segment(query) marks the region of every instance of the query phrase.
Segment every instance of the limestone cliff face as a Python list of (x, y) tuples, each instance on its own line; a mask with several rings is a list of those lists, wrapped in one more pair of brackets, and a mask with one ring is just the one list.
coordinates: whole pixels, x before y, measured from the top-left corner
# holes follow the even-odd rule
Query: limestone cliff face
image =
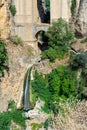
[(7, 43), (7, 49), (9, 60), (9, 70), (8, 74), (5, 70), (4, 77), (1, 78), (0, 91), (0, 112), (2, 111), (6, 111), (6, 110), (8, 107), (8, 103), (10, 100), (14, 100), (17, 104), (19, 101), (19, 100), (21, 93), (23, 89), (24, 78), (28, 68), (37, 61), (38, 56), (36, 54), (34, 57), (34, 53), (35, 53), (33, 49), (28, 45), (24, 45), (23, 47), (19, 45), (18, 46), (13, 44), (14, 43)]
[(75, 12), (76, 17), (75, 24), (74, 23), (76, 31), (81, 35), (83, 36), (87, 36), (87, 0), (77, 0), (76, 14)]
[(5, 39), (9, 37), (11, 29), (11, 15), (9, 9), (10, 3), (11, 5), (11, 0), (0, 0), (0, 34), (3, 39)]

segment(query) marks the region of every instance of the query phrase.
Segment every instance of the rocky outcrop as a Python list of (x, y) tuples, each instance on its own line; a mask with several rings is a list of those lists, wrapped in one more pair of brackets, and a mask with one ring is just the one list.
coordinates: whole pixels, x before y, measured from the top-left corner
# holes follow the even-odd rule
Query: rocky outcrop
[(9, 9), (10, 3), (11, 5), (11, 0), (0, 0), (0, 34), (3, 39), (7, 39), (9, 37), (11, 29), (11, 15)]
[(0, 91), (0, 111), (6, 111), (8, 107), (8, 103), (10, 100), (14, 100), (17, 104), (21, 99), (19, 99), (22, 91), (23, 89), (24, 78), (28, 68), (38, 60), (38, 56), (33, 54), (36, 52), (28, 45), (20, 46), (19, 44), (18, 46), (13, 44), (14, 43), (7, 43), (7, 48), (9, 60), (9, 70), (8, 74), (6, 71), (4, 77), (3, 76), (1, 80)]
[[(35, 109), (34, 107), (34, 109), (29, 111), (25, 113), (25, 116), (31, 120), (26, 120), (26, 130), (32, 130), (33, 128), (32, 129), (32, 124), (36, 124), (40, 125), (43, 124), (40, 129), (39, 127), (39, 130), (46, 130), (46, 128), (44, 128), (44, 124), (46, 120), (50, 119), (50, 114), (46, 114), (46, 113), (42, 111), (42, 107), (44, 106), (44, 102), (39, 99), (36, 101)], [(48, 130), (57, 130), (55, 129), (51, 126), (51, 128), (49, 123)], [(37, 129), (36, 127), (35, 129)]]
[(76, 33), (83, 36), (87, 36), (87, 0), (77, 0), (77, 5), (75, 15), (76, 15), (75, 20), (75, 24), (74, 24), (76, 32), (78, 32)]

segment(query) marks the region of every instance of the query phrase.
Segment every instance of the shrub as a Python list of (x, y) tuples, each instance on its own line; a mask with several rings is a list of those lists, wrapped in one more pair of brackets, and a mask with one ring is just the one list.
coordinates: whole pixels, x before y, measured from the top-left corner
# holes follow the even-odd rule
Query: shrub
[(75, 56), (74, 57), (72, 61), (72, 65), (71, 63), (73, 69), (78, 71), (81, 70), (81, 73), (77, 82), (78, 91), (79, 95), (78, 96), (80, 99), (87, 98), (87, 52), (84, 52), (80, 53)]
[(45, 0), (46, 11), (44, 19), (44, 22), (49, 23), (50, 23), (50, 0)]
[(19, 125), (23, 127), (25, 127), (25, 117), (23, 115), (23, 111), (21, 110), (17, 110), (10, 112), (10, 115), (8, 116), (11, 116), (11, 120), (12, 120)]
[(74, 15), (76, 6), (76, 0), (72, 0), (71, 3), (71, 11), (72, 15)]
[(0, 39), (0, 75), (1, 77), (4, 73), (4, 69), (6, 69), (8, 64), (8, 57), (6, 48), (6, 44), (4, 40)]
[(43, 127), (43, 123), (39, 124), (35, 123), (32, 123), (31, 126), (32, 126), (32, 130), (38, 130)]
[(23, 45), (23, 40), (20, 38), (22, 37), (20, 37), (16, 35), (17, 36), (13, 36), (11, 39), (11, 40), (14, 44), (19, 45), (17, 44)]
[(4, 113), (0, 113), (0, 130), (10, 130), (11, 121), (10, 112), (2, 112)]
[(83, 52), (81, 53), (76, 55), (73, 60), (72, 66), (77, 69), (80, 68), (85, 68), (85, 66), (87, 63), (87, 52)]
[(23, 117), (23, 111), (18, 110), (14, 109), (13, 110), (14, 106), (12, 105), (15, 105), (14, 101), (10, 101), (9, 103), (9, 107), (13, 109), (11, 109), (11, 111), (0, 113), (0, 130), (10, 130), (11, 121), (12, 121), (23, 127), (25, 127), (25, 117)]
[(16, 12), (16, 8), (15, 5), (11, 5), (9, 8), (10, 11), (13, 16), (15, 16)]
[(68, 67), (70, 66), (64, 67), (66, 66), (59, 66), (58, 68), (52, 71), (48, 77), (49, 85), (49, 87), (52, 92), (54, 96), (53, 95), (54, 100), (53, 98), (54, 101), (57, 97), (57, 95), (55, 98), (55, 94), (59, 95), (60, 96), (64, 96), (62, 97), (69, 98), (72, 94), (72, 96), (76, 96), (77, 94), (77, 90), (76, 86), (77, 82), (76, 80), (77, 74), (76, 72), (71, 70), (72, 69)]
[(49, 129), (49, 125), (51, 128), (53, 124), (53, 120), (51, 116), (50, 118), (46, 119), (46, 121), (44, 123), (44, 128), (47, 130)]
[(10, 102), (9, 100), (8, 107), (8, 108), (12, 110), (12, 111), (16, 110), (16, 105), (14, 101), (15, 100), (11, 100)]
[(87, 41), (87, 37), (86, 37), (80, 41), (82, 42), (80, 43), (86, 43)]
[(57, 55), (56, 50), (50, 47), (48, 52), (48, 50), (46, 50), (46, 51), (42, 53), (42, 59), (44, 59), (48, 57), (50, 60), (51, 61), (53, 62), (57, 57)]
[(47, 11), (50, 12), (50, 0), (45, 0), (46, 6)]
[(48, 38), (48, 49), (43, 52), (42, 54), (42, 58), (44, 57), (48, 58), (52, 61), (53, 61), (57, 58), (64, 58), (68, 52), (68, 48), (74, 40), (75, 38), (74, 39), (74, 34), (66, 22), (61, 18), (56, 22), (55, 21), (51, 27), (49, 27), (49, 28), (46, 34), (46, 35)]
[(66, 66), (68, 67), (63, 66), (59, 66), (58, 68), (54, 70), (44, 78), (39, 74), (36, 72), (35, 76), (35, 80), (32, 81), (32, 87), (33, 91), (32, 91), (37, 97), (35, 98), (39, 98), (38, 97), (44, 101), (45, 101), (45, 106), (44, 104), (43, 110), (48, 113), (51, 111), (53, 111), (55, 114), (58, 110), (58, 106), (60, 99), (61, 98), (65, 100), (66, 99), (72, 97), (70, 96), (75, 97), (77, 97), (78, 93), (77, 84), (77, 73), (76, 71), (72, 71), (70, 67)]
[(40, 99), (42, 99), (44, 101), (48, 100), (50, 95), (47, 85), (48, 85), (45, 79), (46, 78), (41, 77), (43, 76), (41, 75), (36, 72), (35, 73), (35, 78), (34, 76), (35, 80), (32, 81), (32, 92), (35, 93), (36, 93), (37, 97), (36, 98), (40, 97)]

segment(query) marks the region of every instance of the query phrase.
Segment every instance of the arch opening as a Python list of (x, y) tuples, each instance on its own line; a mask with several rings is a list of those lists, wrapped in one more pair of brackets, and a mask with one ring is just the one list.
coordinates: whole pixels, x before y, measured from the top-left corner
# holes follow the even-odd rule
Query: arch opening
[(44, 23), (50, 23), (50, 0), (37, 0), (37, 7), (39, 15), (39, 22)]
[(37, 32), (35, 36), (36, 38), (38, 43), (38, 47), (40, 51), (43, 51), (47, 49), (48, 45), (48, 39), (46, 35), (45, 36), (45, 31), (41, 30)]

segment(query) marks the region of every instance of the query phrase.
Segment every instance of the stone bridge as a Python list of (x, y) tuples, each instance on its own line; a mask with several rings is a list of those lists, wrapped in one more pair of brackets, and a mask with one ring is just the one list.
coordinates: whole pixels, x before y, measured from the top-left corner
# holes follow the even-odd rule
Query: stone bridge
[[(17, 35), (21, 37), (22, 37), (22, 39), (26, 42), (30, 42), (28, 41), (32, 42), (31, 41), (33, 42), (35, 40), (35, 36), (38, 34), (39, 34), (40, 31), (45, 31), (45, 33), (48, 29), (50, 25), (51, 24), (39, 23), (28, 23), (27, 20), (28, 22), (30, 17), (27, 15), (16, 15), (14, 18), (15, 23), (15, 27), (14, 30), (15, 28), (14, 32), (15, 30), (15, 35)], [(31, 30), (33, 34), (32, 35), (31, 37)]]
[[(19, 36), (23, 38), (22, 39), (26, 42), (35, 43), (33, 42), (37, 40), (36, 39), (35, 36), (36, 36), (38, 32), (43, 31), (47, 31), (47, 30), (50, 25), (46, 23), (43, 23), (43, 17), (44, 17), (43, 13), (45, 13), (45, 0), (29, 0), (31, 1), (27, 0), (12, 0), (14, 5), (16, 6), (17, 13), (16, 14), (14, 18), (15, 25), (14, 30), (14, 34)], [(69, 9), (70, 3), (68, 1), (70, 0), (50, 0), (50, 23), (51, 25), (52, 21), (56, 20), (61, 17), (67, 20), (68, 21), (70, 17), (70, 13), (68, 9)], [(42, 21), (41, 19), (42, 17)]]
[(46, 24), (40, 23), (42, 24), (38, 23), (40, 24), (34, 24), (34, 34), (35, 36), (38, 32), (43, 31), (45, 31), (45, 33), (48, 29), (50, 25), (51, 24)]

